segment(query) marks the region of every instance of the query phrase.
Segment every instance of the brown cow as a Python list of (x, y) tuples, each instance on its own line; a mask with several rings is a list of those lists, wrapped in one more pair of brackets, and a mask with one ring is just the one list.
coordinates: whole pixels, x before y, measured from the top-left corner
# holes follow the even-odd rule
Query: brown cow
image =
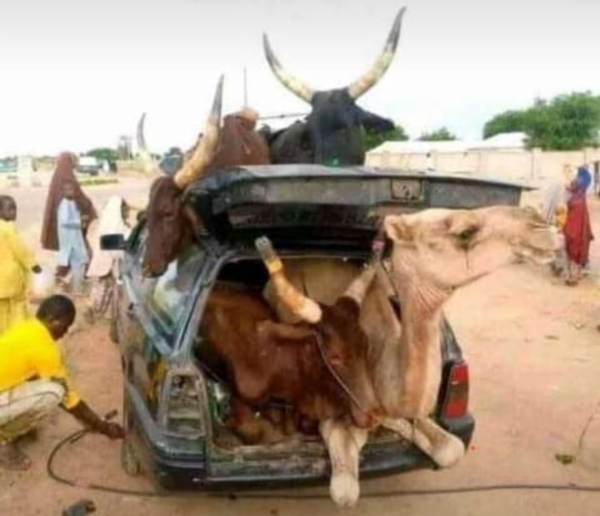
[[(359, 307), (375, 272), (368, 267), (331, 306), (320, 306), (309, 300), (302, 303), (314, 322), (294, 325), (275, 322), (275, 314), (259, 292), (233, 290), (226, 287), (215, 287), (208, 299), (200, 329), (213, 351), (225, 361), (230, 379), (237, 395), (253, 407), (265, 406), (273, 397), (293, 406), (300, 415), (314, 421), (321, 421), (349, 414), (357, 428), (372, 425), (372, 410), (378, 406), (366, 370), (366, 337), (358, 322)], [(286, 284), (280, 262), (265, 239), (260, 239), (259, 248), (271, 273), (278, 278), (278, 284), (288, 289), (287, 294), (293, 299), (295, 295)]]
[[(249, 108), (245, 108), (239, 112), (225, 117), (222, 129), (220, 125), (223, 79), (221, 76), (211, 111), (204, 133), (191, 151), (181, 168), (171, 177), (163, 176), (155, 180), (151, 188), (147, 212), (148, 236), (143, 267), (145, 276), (157, 276), (162, 274), (170, 262), (175, 259), (191, 240), (201, 225), (191, 208), (184, 206), (182, 199), (184, 190), (196, 179), (224, 168), (242, 165), (269, 164), (269, 151), (265, 139), (254, 130), (258, 114)], [(138, 142), (142, 145), (141, 154), (144, 159), (146, 169), (152, 167), (148, 164), (150, 156), (145, 148), (142, 117), (138, 131)]]

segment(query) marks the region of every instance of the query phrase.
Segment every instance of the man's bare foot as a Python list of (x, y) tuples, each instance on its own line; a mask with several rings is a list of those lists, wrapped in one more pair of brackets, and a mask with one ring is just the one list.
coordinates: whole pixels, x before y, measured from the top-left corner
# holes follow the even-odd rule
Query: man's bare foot
[(0, 442), (0, 467), (11, 470), (18, 471), (24, 471), (30, 468), (32, 464), (31, 460), (20, 449), (16, 443), (12, 442)]

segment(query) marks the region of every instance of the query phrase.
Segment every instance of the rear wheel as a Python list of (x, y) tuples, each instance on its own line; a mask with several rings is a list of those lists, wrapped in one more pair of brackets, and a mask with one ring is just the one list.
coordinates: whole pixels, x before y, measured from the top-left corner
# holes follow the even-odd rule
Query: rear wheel
[(112, 294), (110, 297), (110, 304), (109, 308), (110, 312), (110, 316), (109, 337), (113, 343), (118, 344), (119, 340), (117, 323), (118, 311), (117, 306), (118, 286), (113, 283), (112, 290)]
[(141, 472), (141, 465), (139, 460), (135, 454), (129, 438), (126, 436), (122, 443), (121, 448), (121, 466), (124, 471), (130, 476), (138, 476)]
[(135, 452), (132, 442), (132, 431), (129, 414), (129, 404), (125, 387), (123, 390), (123, 427), (125, 432), (125, 436), (121, 445), (121, 455), (120, 457), (122, 469), (130, 476), (138, 476), (141, 472), (141, 464)]

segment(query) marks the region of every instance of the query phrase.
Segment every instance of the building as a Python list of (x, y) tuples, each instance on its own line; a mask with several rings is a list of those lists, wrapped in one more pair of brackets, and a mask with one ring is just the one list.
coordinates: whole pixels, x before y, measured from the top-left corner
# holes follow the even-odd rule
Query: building
[(435, 170), (439, 172), (463, 174), (518, 180), (526, 180), (536, 182), (563, 177), (565, 166), (576, 167), (587, 163), (592, 171), (600, 162), (600, 149), (588, 148), (577, 151), (543, 151), (537, 148), (528, 149), (526, 145), (526, 134), (521, 132), (499, 134), (484, 140), (462, 140), (433, 142), (411, 141), (395, 141), (385, 142), (367, 153), (365, 162), (367, 166), (386, 168), (417, 169), (422, 170)]

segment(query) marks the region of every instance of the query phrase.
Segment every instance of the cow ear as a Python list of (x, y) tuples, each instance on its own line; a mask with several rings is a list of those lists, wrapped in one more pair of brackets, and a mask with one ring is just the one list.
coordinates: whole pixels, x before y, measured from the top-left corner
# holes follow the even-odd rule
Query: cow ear
[(390, 215), (385, 217), (383, 224), (383, 229), (386, 236), (393, 241), (404, 242), (411, 242), (414, 238), (414, 230), (405, 217), (401, 216)]
[(344, 316), (353, 320), (356, 320), (360, 314), (360, 306), (357, 300), (352, 297), (347, 296), (343, 295), (336, 301), (335, 306), (343, 312)]

